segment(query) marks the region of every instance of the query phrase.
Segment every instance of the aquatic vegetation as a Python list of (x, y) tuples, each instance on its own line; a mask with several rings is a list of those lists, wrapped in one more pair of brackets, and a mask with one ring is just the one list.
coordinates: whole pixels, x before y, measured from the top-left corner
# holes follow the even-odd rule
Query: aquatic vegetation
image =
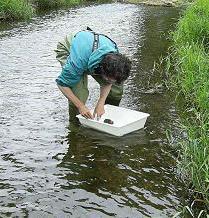
[(172, 35), (173, 41), (174, 43), (172, 48), (171, 57), (172, 60), (168, 62), (168, 69), (174, 69), (168, 73), (170, 88), (175, 88), (178, 93), (178, 98), (183, 96), (185, 103), (185, 112), (182, 121), (186, 133), (188, 137), (187, 139), (180, 143), (181, 147), (181, 164), (191, 182), (195, 201), (201, 201), (205, 203), (206, 209), (209, 209), (209, 139), (209, 102), (208, 104), (209, 96), (209, 27), (209, 7), (208, 0), (197, 0), (187, 9), (177, 25), (177, 30)]
[(11, 19), (13, 20), (26, 19), (30, 18), (32, 16), (33, 12), (34, 11), (32, 6), (24, 0), (0, 0), (0, 19)]

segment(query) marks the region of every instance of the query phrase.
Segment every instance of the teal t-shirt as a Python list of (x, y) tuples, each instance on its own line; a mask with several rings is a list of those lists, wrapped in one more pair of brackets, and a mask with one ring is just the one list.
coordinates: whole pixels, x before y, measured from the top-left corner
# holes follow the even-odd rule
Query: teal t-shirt
[(62, 86), (72, 87), (76, 85), (80, 80), (82, 77), (84, 73), (88, 72), (89, 74), (93, 73), (95, 68), (98, 67), (99, 64), (102, 60), (104, 56), (105, 55), (111, 52), (115, 52), (114, 53), (118, 52), (118, 48), (117, 48), (116, 44), (107, 37), (103, 35), (99, 35), (99, 42), (98, 47), (96, 50), (92, 51), (93, 44), (94, 40), (94, 33), (89, 31), (82, 31), (77, 33), (71, 41), (70, 54), (67, 59), (66, 63), (63, 67), (61, 73), (56, 80), (57, 84), (61, 85)]

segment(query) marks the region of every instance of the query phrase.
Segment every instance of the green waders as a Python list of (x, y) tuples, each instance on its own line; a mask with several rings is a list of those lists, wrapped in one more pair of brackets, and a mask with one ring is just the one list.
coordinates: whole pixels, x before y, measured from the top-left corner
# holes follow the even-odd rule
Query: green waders
[[(87, 100), (89, 94), (88, 85), (88, 74), (84, 72), (82, 79), (72, 88), (71, 89), (74, 94), (85, 104)], [(57, 48), (55, 51), (56, 53), (56, 58), (60, 63), (62, 67), (65, 64), (70, 52), (70, 45), (72, 38), (72, 36), (67, 37), (67, 35), (64, 40), (65, 41), (59, 42), (58, 41)], [(105, 102), (107, 104), (115, 105), (118, 106), (122, 97), (123, 91), (123, 85), (117, 85), (113, 84), (111, 88), (110, 92)], [(69, 113), (70, 119), (74, 119), (78, 112), (77, 108), (73, 105), (73, 103), (69, 101)], [(107, 84), (107, 82), (102, 79), (100, 75), (90, 75), (101, 85), (99, 86), (103, 86)]]

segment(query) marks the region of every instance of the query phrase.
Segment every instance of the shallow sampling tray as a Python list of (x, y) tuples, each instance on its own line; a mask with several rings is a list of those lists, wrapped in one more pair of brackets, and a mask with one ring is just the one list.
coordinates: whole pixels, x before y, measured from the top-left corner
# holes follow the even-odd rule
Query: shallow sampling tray
[[(104, 132), (117, 136), (122, 136), (131, 132), (135, 131), (139, 129), (144, 128), (145, 123), (149, 114), (129, 109), (121, 107), (119, 107), (111, 105), (105, 105), (105, 113), (99, 120), (95, 119), (87, 119), (81, 115), (77, 115), (77, 117), (82, 125)], [(105, 119), (108, 120), (106, 119), (113, 121), (113, 124), (105, 123)]]

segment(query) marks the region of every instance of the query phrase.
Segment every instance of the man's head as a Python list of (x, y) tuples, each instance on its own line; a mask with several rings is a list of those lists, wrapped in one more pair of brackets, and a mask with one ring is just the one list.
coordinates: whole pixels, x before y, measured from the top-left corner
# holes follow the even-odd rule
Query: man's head
[(104, 79), (109, 82), (111, 83), (115, 83), (120, 84), (127, 79), (130, 73), (131, 67), (131, 62), (126, 56), (119, 53), (110, 53), (106, 55), (105, 55), (103, 59), (100, 64), (100, 73), (103, 78)]

